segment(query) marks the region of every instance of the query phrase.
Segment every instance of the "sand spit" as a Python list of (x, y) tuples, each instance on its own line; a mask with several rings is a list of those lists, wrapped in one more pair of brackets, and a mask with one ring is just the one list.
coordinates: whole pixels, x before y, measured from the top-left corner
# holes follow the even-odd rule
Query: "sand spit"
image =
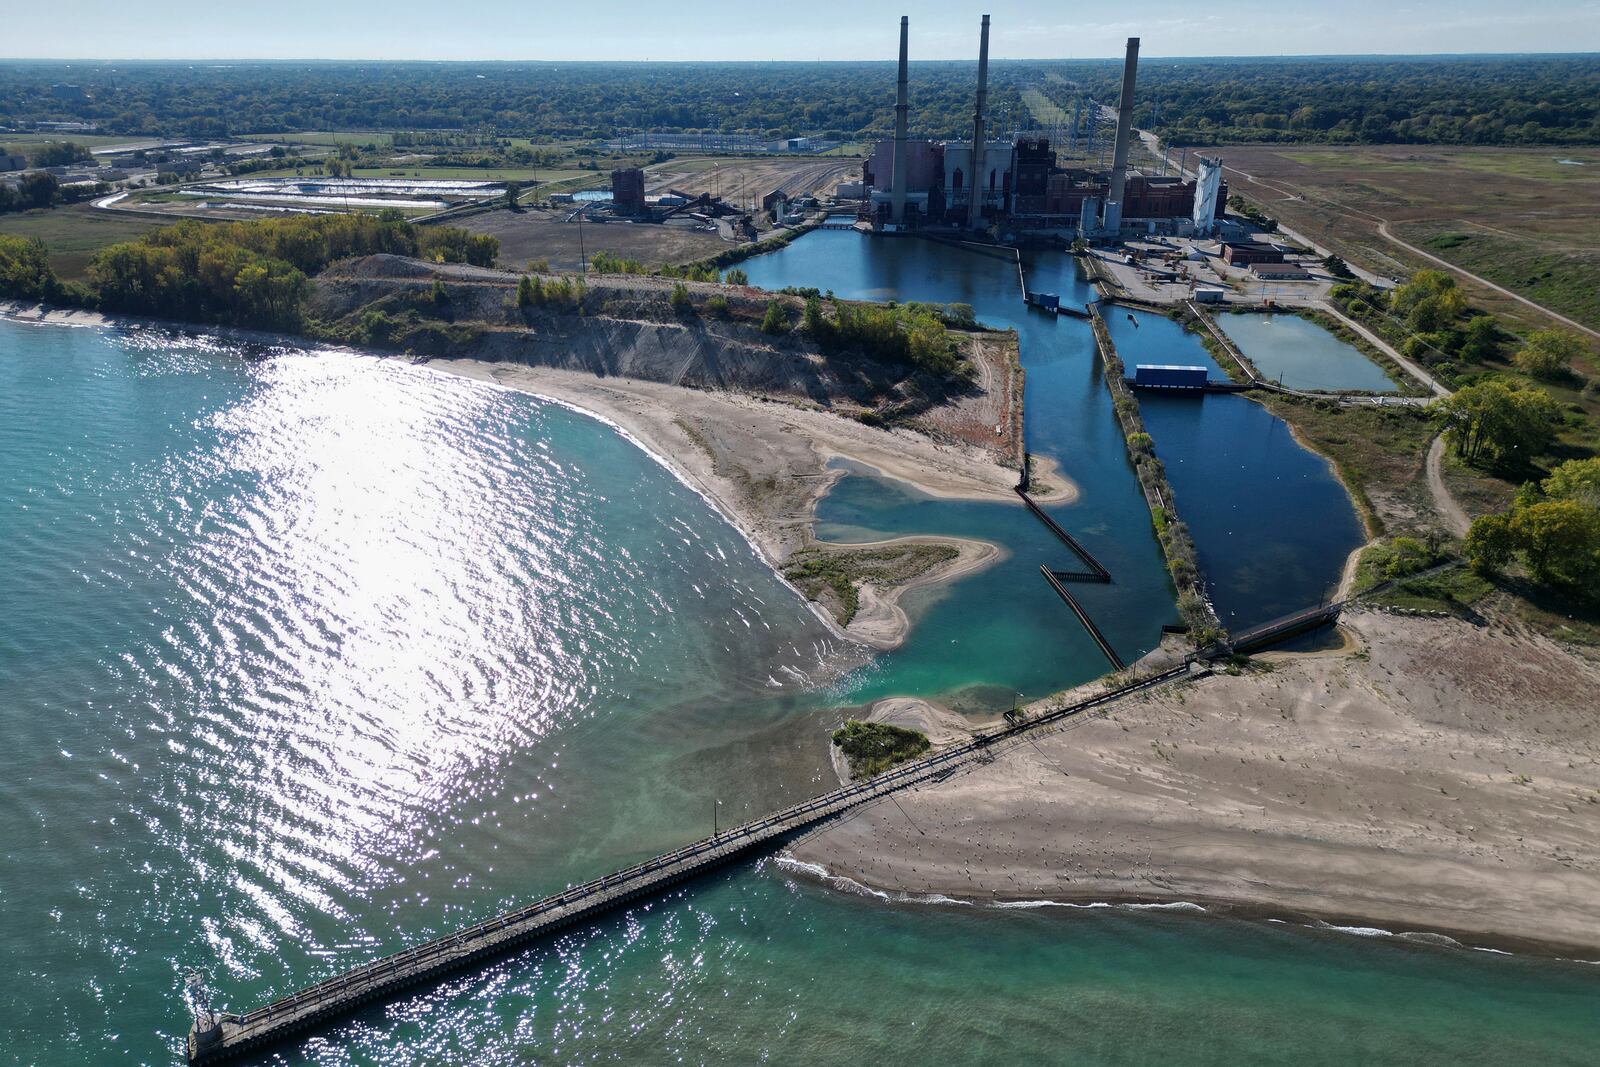
[[(600, 378), (586, 372), (522, 364), (441, 358), (428, 367), (548, 398), (597, 415), (621, 429), (714, 503), (778, 571), (794, 552), (816, 543), (812, 531), (815, 504), (844, 472), (829, 464), (836, 459), (852, 460), (937, 497), (1015, 502), (1016, 471), (1001, 465), (990, 451), (963, 444), (938, 442), (915, 431), (877, 429), (821, 411), (735, 392), (694, 390), (662, 383), (616, 377)], [(958, 538), (920, 537), (901, 540), (957, 546), (958, 557), (895, 588), (864, 587), (860, 611), (845, 630), (819, 609), (818, 614), (841, 635), (879, 649), (894, 648), (904, 640), (910, 623), (897, 601), (907, 589), (964, 576), (1001, 557), (998, 545)], [(1069, 499), (1075, 489), (1059, 475), (1051, 483), (1061, 487), (1054, 499)]]
[(953, 898), (986, 902), (1183, 902), (1221, 911), (1388, 930), (1443, 932), (1463, 942), (1594, 959), (1600, 946), (1600, 721), (1592, 709), (1600, 668), (1595, 659), (1518, 627), (1364, 612), (1347, 616), (1348, 644), (1332, 653), (1268, 656), (1272, 672), (1214, 676), (1131, 699), (1102, 716), (1006, 749), (994, 762), (899, 795), (900, 805), (877, 805), (796, 844), (792, 858), (896, 899)]

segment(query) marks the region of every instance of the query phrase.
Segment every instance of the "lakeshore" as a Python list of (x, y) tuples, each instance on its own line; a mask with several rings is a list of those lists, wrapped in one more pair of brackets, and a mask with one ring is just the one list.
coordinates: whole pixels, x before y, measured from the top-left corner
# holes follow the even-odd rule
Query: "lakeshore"
[[(636, 379), (605, 377), (557, 368), (466, 359), (430, 360), (430, 368), (561, 402), (591, 414), (616, 427), (713, 503), (779, 575), (795, 552), (818, 544), (813, 531), (816, 504), (845, 473), (830, 461), (849, 459), (938, 499), (1013, 502), (1017, 472), (1000, 464), (992, 453), (974, 446), (937, 442), (913, 430), (883, 430), (823, 412), (740, 393), (703, 391)], [(820, 618), (841, 635), (882, 651), (902, 644), (911, 624), (899, 601), (906, 591), (970, 575), (997, 559), (1002, 549), (992, 543), (961, 538), (920, 535), (869, 544), (952, 544), (957, 557), (892, 587), (864, 586), (862, 608), (848, 626), (840, 627), (816, 602), (810, 602)], [(1053, 502), (1074, 500), (1076, 488), (1052, 470)]]
[(1337, 650), (1260, 656), (1266, 668), (1216, 676), (1121, 702), (1112, 710), (901, 796), (899, 808), (877, 806), (811, 835), (792, 849), (794, 860), (887, 894), (986, 901), (1193, 903), (1216, 912), (1406, 931), (1442, 931), (1467, 944), (1594, 960), (1600, 953), (1600, 860), (1590, 846), (1600, 830), (1600, 727), (1583, 711), (1600, 678), (1600, 665), (1524, 628), (1358, 611), (1340, 624), (1348, 640)]

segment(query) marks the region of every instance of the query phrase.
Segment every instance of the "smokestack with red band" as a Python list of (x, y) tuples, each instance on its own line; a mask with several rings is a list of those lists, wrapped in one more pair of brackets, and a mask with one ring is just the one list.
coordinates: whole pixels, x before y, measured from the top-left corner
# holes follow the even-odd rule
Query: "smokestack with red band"
[(895, 133), (891, 195), (891, 221), (896, 224), (904, 224), (907, 178), (908, 98), (908, 16), (901, 16), (897, 92), (895, 114)]
[(976, 104), (975, 108), (969, 203), (969, 228), (980, 230), (983, 226), (982, 208), (986, 184), (986, 150), (984, 129), (987, 91), (987, 70), (990, 16), (986, 14), (982, 16)]
[[(1107, 198), (1106, 228), (1111, 229), (1115, 223), (1120, 225), (1120, 211), (1124, 192), (1128, 151), (1131, 137), (1135, 87), (1140, 39), (1131, 36), (1127, 42), (1112, 167)], [(1112, 204), (1116, 205), (1115, 216), (1110, 209)]]

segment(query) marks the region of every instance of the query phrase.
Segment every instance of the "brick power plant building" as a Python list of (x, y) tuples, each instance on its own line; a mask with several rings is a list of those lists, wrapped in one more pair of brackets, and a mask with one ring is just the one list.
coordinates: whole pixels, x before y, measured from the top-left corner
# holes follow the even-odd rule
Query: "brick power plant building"
[(908, 20), (902, 17), (895, 138), (877, 142), (862, 171), (869, 215), (876, 225), (889, 228), (932, 227), (982, 229), (998, 221), (1008, 229), (1064, 232), (1091, 237), (1149, 234), (1209, 235), (1224, 212), (1227, 194), (1220, 160), (1201, 157), (1194, 177), (1129, 173), (1127, 158), (1133, 136), (1132, 116), (1139, 38), (1128, 39), (1112, 165), (1108, 170), (1061, 167), (1048, 137), (1020, 136), (1014, 142), (984, 137), (989, 17), (983, 16), (973, 140), (969, 141), (911, 140), (908, 135), (907, 58)]

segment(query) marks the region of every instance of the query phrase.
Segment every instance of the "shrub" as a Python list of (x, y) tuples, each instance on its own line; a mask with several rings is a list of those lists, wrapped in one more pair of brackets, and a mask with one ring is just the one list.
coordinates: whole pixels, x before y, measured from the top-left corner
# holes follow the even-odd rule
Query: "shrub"
[(673, 285), (669, 295), (669, 304), (676, 312), (683, 313), (692, 309), (692, 302), (689, 291), (684, 283), (678, 282)]
[(760, 329), (768, 335), (777, 335), (787, 332), (789, 325), (787, 318), (780, 303), (775, 299), (770, 299), (767, 305)]
[(931, 746), (926, 736), (920, 732), (888, 724), (850, 720), (832, 734), (832, 743), (841, 750), (849, 762), (852, 774), (857, 777), (870, 777), (898, 763), (926, 752)]
[(1584, 344), (1575, 333), (1558, 329), (1543, 329), (1531, 332), (1523, 346), (1512, 358), (1516, 366), (1531, 376), (1548, 380), (1564, 377), (1569, 371), (1572, 360), (1583, 353)]

